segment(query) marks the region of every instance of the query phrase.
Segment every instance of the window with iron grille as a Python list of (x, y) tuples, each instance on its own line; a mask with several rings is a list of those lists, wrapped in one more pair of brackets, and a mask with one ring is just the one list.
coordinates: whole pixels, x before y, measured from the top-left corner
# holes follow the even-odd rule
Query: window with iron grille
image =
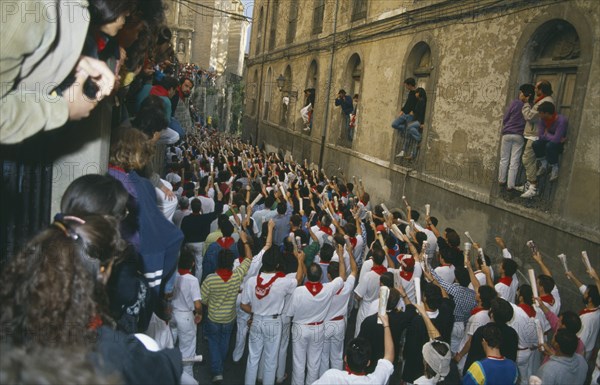
[(274, 0), (273, 5), (270, 24), (269, 48), (269, 50), (273, 50), (274, 49), (276, 44), (277, 28), (277, 24), (279, 9), (279, 0)]

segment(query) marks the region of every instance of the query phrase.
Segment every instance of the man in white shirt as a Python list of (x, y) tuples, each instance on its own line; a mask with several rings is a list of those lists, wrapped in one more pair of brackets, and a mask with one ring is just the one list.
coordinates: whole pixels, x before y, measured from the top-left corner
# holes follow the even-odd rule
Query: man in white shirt
[(595, 270), (593, 268), (592, 271), (588, 272), (597, 284), (595, 285), (584, 285), (571, 271), (567, 272), (567, 277), (578, 287), (580, 292), (583, 296), (584, 309), (581, 310), (579, 314), (582, 324), (581, 330), (576, 334), (582, 341), (585, 347), (585, 359), (589, 361), (595, 346), (598, 340), (598, 336), (600, 328), (600, 294), (598, 290), (598, 284), (600, 280)]
[(394, 370), (393, 362), (394, 358), (394, 345), (390, 329), (387, 313), (379, 316), (382, 321), (384, 332), (384, 357), (378, 361), (377, 365), (373, 373), (365, 375), (365, 370), (369, 364), (371, 352), (370, 343), (366, 340), (361, 338), (353, 340), (347, 345), (345, 359), (347, 366), (347, 370), (330, 369), (323, 374), (313, 385), (319, 385), (370, 384), (379, 385), (387, 383)]
[(376, 312), (379, 297), (380, 277), (388, 269), (383, 264), (385, 257), (384, 251), (380, 249), (375, 249), (373, 252), (373, 266), (371, 270), (363, 276), (360, 279), (359, 283), (354, 291), (357, 299), (360, 303), (356, 319), (355, 336), (358, 336), (362, 322), (366, 317)]
[[(322, 269), (318, 264), (312, 263), (309, 267), (307, 273), (307, 280), (304, 286), (297, 287), (293, 293), (287, 315), (293, 318), (294, 339), (292, 344), (293, 358), (292, 385), (312, 384), (318, 378), (319, 370), (319, 363), (322, 354), (324, 338), (324, 323), (333, 296), (345, 286), (342, 278), (338, 277), (326, 284), (321, 284)], [(305, 366), (306, 368), (306, 380), (305, 377)]]
[(518, 285), (518, 280), (516, 276), (516, 272), (518, 267), (516, 263), (513, 259), (509, 258), (504, 258), (500, 266), (500, 278), (498, 282), (495, 286), (496, 291), (499, 297), (503, 298), (505, 300), (515, 304), (515, 297)]
[(440, 254), (439, 260), (441, 265), (434, 269), (435, 273), (442, 279), (447, 283), (452, 284), (455, 280), (455, 267), (450, 263), (453, 261), (448, 261), (445, 259), (443, 254)]
[(263, 385), (273, 385), (275, 381), (278, 354), (282, 330), (281, 316), (286, 296), (292, 293), (304, 276), (304, 255), (301, 251), (297, 256), (299, 266), (296, 280), (286, 277), (284, 273), (278, 271), (283, 262), (281, 254), (277, 248), (272, 247), (263, 254), (263, 271), (256, 276), (248, 279), (242, 293), (241, 309), (252, 315), (252, 323), (250, 328), (248, 361), (246, 366), (245, 385), (255, 385), (260, 358), (264, 355), (264, 366)]
[(338, 262), (332, 262), (328, 267), (328, 278), (331, 281), (340, 276), (345, 282), (342, 289), (336, 292), (331, 301), (331, 304), (327, 313), (324, 329), (325, 338), (323, 348), (320, 364), (319, 376), (322, 376), (329, 368), (339, 369), (343, 369), (343, 346), (347, 322), (348, 304), (354, 288), (357, 272), (357, 266), (354, 258), (350, 258), (351, 270), (350, 276), (346, 277), (345, 262), (343, 258)]

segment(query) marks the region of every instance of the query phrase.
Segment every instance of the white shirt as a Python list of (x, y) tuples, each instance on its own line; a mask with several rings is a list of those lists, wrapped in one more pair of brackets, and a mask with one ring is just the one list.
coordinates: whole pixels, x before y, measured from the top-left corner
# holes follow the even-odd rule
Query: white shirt
[[(364, 277), (367, 273), (371, 271), (374, 264), (374, 263), (371, 257), (369, 259), (365, 261), (361, 267), (360, 273), (360, 277)], [(388, 268), (387, 258), (386, 257), (383, 261), (382, 265), (387, 268)]]
[[(321, 248), (325, 242), (325, 241), (329, 235), (320, 229), (320, 227), (315, 225), (311, 227), (311, 230), (315, 235), (319, 241), (319, 244)], [(334, 225), (333, 224), (329, 226), (332, 231), (332, 236), (336, 234), (336, 229)], [(314, 241), (311, 236), (311, 243), (314, 242)]]
[(481, 310), (475, 314), (470, 317), (465, 328), (465, 332), (459, 346), (459, 352), (464, 347), (470, 335), (472, 337), (477, 329), (478, 328), (485, 325), (491, 321), (488, 310)]
[(336, 369), (328, 369), (318, 380), (313, 383), (313, 385), (330, 385), (334, 384), (338, 385), (353, 384), (361, 385), (370, 384), (378, 385), (387, 384), (388, 381), (394, 370), (393, 364), (389, 361), (385, 359), (379, 359), (374, 372), (365, 376), (360, 376), (348, 373), (349, 372)]
[(260, 299), (256, 296), (255, 291), (257, 284), (257, 280), (259, 276), (263, 279), (263, 284), (269, 281), (276, 273), (261, 273), (254, 277), (250, 277), (246, 283), (242, 293), (241, 303), (251, 305), (253, 313), (263, 316), (278, 315), (282, 313), (285, 299), (287, 295), (292, 293), (297, 286), (297, 280), (287, 277), (277, 278), (272, 284), (269, 294)]
[(518, 346), (520, 349), (535, 346), (538, 344), (537, 333), (534, 318), (528, 316), (524, 310), (512, 303), (511, 304), (514, 314), (512, 319), (506, 324), (511, 327), (517, 332), (519, 339)]
[(320, 292), (314, 296), (306, 286), (300, 286), (295, 289), (290, 300), (290, 305), (286, 315), (293, 317), (293, 323), (306, 324), (325, 321), (333, 297), (344, 285), (342, 278), (338, 277), (329, 283), (324, 284)]
[(350, 275), (346, 280), (343, 287), (340, 291), (335, 294), (331, 300), (331, 304), (327, 313), (326, 320), (331, 320), (334, 318), (341, 316), (346, 316), (348, 309), (347, 309), (350, 296), (352, 294), (356, 280), (356, 278), (354, 275)]
[(413, 382), (414, 385), (436, 385), (437, 383), (433, 377), (432, 378), (428, 378), (423, 375), (423, 376), (420, 377)]
[(181, 311), (193, 311), (195, 307), (194, 302), (201, 300), (200, 287), (198, 279), (194, 275), (188, 274), (180, 275), (177, 272), (173, 295), (172, 306), (174, 310)]
[[(422, 269), (420, 264), (416, 263), (414, 266), (414, 270), (410, 280), (407, 280), (400, 275), (402, 269), (395, 269), (389, 268), (388, 271), (392, 272), (394, 276), (394, 283), (397, 288), (401, 284), (405, 292), (409, 299), (413, 304), (417, 302), (416, 299), (416, 294), (414, 282), (414, 278), (420, 278), (422, 274)], [(398, 303), (402, 302), (403, 305), (406, 305), (403, 299)], [(401, 308), (405, 308), (402, 305)]]
[(214, 212), (215, 208), (215, 203), (213, 199), (206, 196), (201, 195), (196, 198), (200, 200), (201, 206), (202, 214), (208, 214)]
[(372, 271), (370, 271), (362, 277), (354, 291), (359, 297), (361, 297), (363, 302), (368, 302), (377, 301), (379, 297), (380, 275)]
[(426, 228), (424, 228), (417, 223), (415, 221), (415, 229), (418, 231), (425, 233), (427, 237), (427, 242), (428, 242), (426, 251), (425, 252), (428, 258), (430, 259), (434, 257), (437, 249), (438, 249), (437, 240), (437, 238), (434, 233), (430, 230)]
[(515, 303), (515, 298), (517, 289), (519, 283), (516, 274), (513, 274), (512, 279), (510, 286), (505, 285), (505, 284), (500, 282), (495, 285), (495, 289), (498, 294), (498, 296), (514, 305)]
[(551, 304), (547, 302), (544, 302), (546, 306), (550, 310), (555, 314), (558, 315), (560, 311), (561, 303), (560, 295), (557, 286), (555, 285), (552, 290), (551, 293), (554, 299), (554, 304)]
[[(346, 272), (346, 276), (349, 276), (351, 271), (350, 260), (350, 256), (346, 249), (344, 247), (344, 250), (343, 255), (345, 264)], [(339, 264), (339, 256), (336, 248), (332, 257), (331, 262), (338, 262)]]
[[(243, 278), (242, 283), (239, 290), (243, 290), (246, 283), (250, 277), (256, 277), (259, 272), (262, 265), (262, 258), (266, 250), (262, 249), (258, 254), (253, 257), (252, 261), (248, 270), (246, 274)], [(233, 266), (233, 270), (234, 270), (241, 265), (240, 258), (235, 258)]]
[(172, 222), (179, 228), (181, 228), (181, 223), (184, 217), (192, 213), (192, 211), (188, 209), (184, 210), (177, 209), (174, 213), (172, 218)]

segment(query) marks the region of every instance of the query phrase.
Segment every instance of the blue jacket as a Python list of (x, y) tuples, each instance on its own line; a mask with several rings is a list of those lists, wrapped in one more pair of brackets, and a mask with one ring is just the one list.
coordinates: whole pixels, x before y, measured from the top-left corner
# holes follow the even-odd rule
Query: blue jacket
[(335, 106), (341, 106), (342, 111), (344, 114), (349, 115), (353, 112), (354, 108), (352, 99), (353, 98), (348, 95), (346, 95), (342, 101), (338, 98), (335, 99)]

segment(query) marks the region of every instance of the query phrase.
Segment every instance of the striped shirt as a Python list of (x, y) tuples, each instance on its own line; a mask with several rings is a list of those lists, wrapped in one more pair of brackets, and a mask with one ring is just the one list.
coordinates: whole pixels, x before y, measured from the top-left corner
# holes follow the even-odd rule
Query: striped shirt
[(239, 267), (233, 270), (231, 278), (226, 282), (218, 275), (215, 273), (208, 275), (202, 283), (201, 290), (202, 302), (208, 306), (208, 316), (209, 320), (215, 323), (226, 324), (232, 322), (236, 317), (236, 311), (235, 306), (241, 283), (250, 266), (252, 259), (246, 258)]

